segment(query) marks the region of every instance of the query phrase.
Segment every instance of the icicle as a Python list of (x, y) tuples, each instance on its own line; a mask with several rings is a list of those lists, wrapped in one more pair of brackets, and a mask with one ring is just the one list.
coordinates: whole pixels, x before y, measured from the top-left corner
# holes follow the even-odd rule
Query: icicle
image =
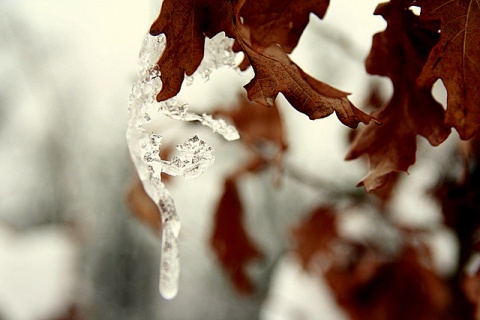
[[(179, 121), (197, 121), (223, 136), (228, 141), (239, 139), (237, 130), (223, 120), (215, 119), (211, 116), (206, 114), (200, 115), (189, 111), (187, 104), (179, 105), (174, 98), (158, 103), (155, 98), (162, 86), (159, 69), (156, 64), (165, 47), (165, 35), (153, 37), (147, 33), (139, 57), (140, 72), (138, 80), (133, 87), (130, 98), (127, 134), (127, 141), (131, 156), (141, 180), (147, 193), (159, 207), (162, 218), (162, 253), (160, 271), (159, 291), (165, 299), (171, 299), (175, 297), (178, 291), (178, 284), (180, 271), (179, 262), (178, 237), (180, 229), (180, 220), (177, 214), (173, 199), (160, 178), (162, 172), (172, 175), (180, 175), (186, 178), (194, 178), (200, 175), (214, 163), (213, 148), (197, 136), (193, 136), (183, 143), (177, 146), (177, 150), (185, 155), (173, 157), (170, 161), (160, 159), (160, 147), (163, 139), (162, 135), (147, 129), (153, 118), (163, 115)], [(205, 57), (197, 71), (187, 82), (192, 83), (195, 77), (202, 77), (206, 82), (212, 70), (220, 66), (234, 66), (234, 55), (231, 49), (232, 41), (221, 34), (206, 40)]]
[(162, 296), (166, 299), (172, 299), (176, 296), (178, 291), (179, 273), (180, 268), (179, 263), (178, 236), (175, 232), (179, 229), (180, 224), (178, 221), (173, 223), (169, 221), (163, 225), (162, 250), (160, 273), (159, 290)]
[(160, 268), (160, 273), (159, 290), (162, 296), (166, 299), (172, 299), (177, 295), (180, 270), (179, 261), (178, 236), (180, 229), (180, 224), (173, 200), (168, 191), (164, 188), (163, 194), (158, 203), (162, 217), (162, 252)]

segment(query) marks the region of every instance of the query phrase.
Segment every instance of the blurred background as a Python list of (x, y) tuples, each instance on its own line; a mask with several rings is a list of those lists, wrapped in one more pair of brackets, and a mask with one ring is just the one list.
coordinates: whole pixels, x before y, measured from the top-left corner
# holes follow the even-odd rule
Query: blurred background
[[(272, 187), (272, 170), (258, 175), (246, 175), (239, 184), (246, 214), (246, 229), (264, 254), (262, 261), (251, 265), (249, 273), (260, 290), (253, 295), (239, 295), (218, 263), (209, 245), (214, 213), (226, 176), (247, 160), (249, 152), (238, 142), (227, 143), (200, 126), (168, 123), (165, 132), (173, 145), (180, 137), (198, 134), (216, 149), (216, 164), (197, 180), (172, 179), (168, 186), (176, 202), (183, 224), (180, 239), (181, 275), (179, 296), (171, 301), (164, 301), (157, 292), (161, 240), (157, 233), (134, 216), (126, 204), (126, 194), (137, 179), (127, 150), (125, 136), (129, 95), (137, 73), (137, 58), (143, 38), (161, 3), (151, 0), (81, 0), (0, 0), (0, 320), (118, 319), (267, 319), (347, 319), (322, 281), (304, 272), (289, 252), (290, 228), (310, 210), (329, 197), (329, 193), (321, 193), (318, 188), (364, 192), (354, 187), (366, 172), (365, 162), (343, 162), (348, 146), (348, 132), (334, 116), (314, 123), (295, 111), (280, 97), (278, 103), (288, 149), (284, 156), (284, 165), (291, 174), (276, 188)], [(357, 106), (363, 106), (373, 83), (380, 88), (380, 96), (386, 100), (391, 91), (390, 81), (365, 74), (363, 62), (369, 51), (373, 34), (385, 28), (384, 19), (372, 15), (378, 1), (359, 1), (337, 0), (332, 2), (323, 23), (314, 15), (292, 58), (305, 70), (314, 76), (352, 94), (351, 99)], [(424, 195), (446, 162), (453, 144), (448, 142), (434, 151), (421, 141), (422, 160), (411, 169), (408, 185), (401, 183), (390, 208), (398, 222), (411, 226), (440, 225), (438, 205)], [(234, 104), (242, 85), (247, 84), (253, 73), (227, 69), (213, 72), (208, 82), (198, 79), (181, 93), (196, 111), (209, 111)], [(455, 247), (449, 232), (441, 229), (430, 238), (436, 267), (446, 274), (453, 268), (450, 257)], [(369, 223), (360, 219), (353, 232)], [(451, 250), (434, 250), (439, 246)]]

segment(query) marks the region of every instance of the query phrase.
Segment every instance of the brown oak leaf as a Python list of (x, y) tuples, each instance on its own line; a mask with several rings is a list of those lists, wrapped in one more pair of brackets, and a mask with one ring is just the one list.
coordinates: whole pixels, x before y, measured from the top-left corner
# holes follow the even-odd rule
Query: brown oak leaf
[(180, 91), (185, 75), (191, 75), (196, 71), (204, 56), (204, 49), (205, 37), (212, 37), (222, 31), (231, 36), (232, 19), (234, 15), (234, 9), (235, 1), (225, 0), (185, 0), (181, 1), (171, 0), (164, 0), (159, 16), (150, 28), (150, 34), (154, 36), (164, 33), (166, 37), (166, 47), (158, 62), (161, 74), (161, 78), (163, 85), (161, 90), (157, 97), (157, 101), (162, 101), (174, 97)]
[(448, 93), (447, 102), (447, 109), (445, 119), (446, 124), (456, 129), (462, 139), (469, 139), (480, 129), (480, 91), (478, 87), (480, 80), (480, 4), (478, 0), (421, 0), (415, 4), (421, 6), (421, 18), (426, 20), (439, 19), (441, 32), (438, 44), (433, 48), (418, 80), (419, 84), (429, 87), (439, 78), (443, 81)]
[(266, 106), (272, 106), (278, 94), (282, 93), (285, 97), (296, 110), (307, 115), (312, 120), (326, 117), (335, 112), (342, 123), (352, 128), (356, 128), (359, 122), (368, 123), (374, 118), (355, 107), (347, 98), (348, 93), (343, 92), (313, 78), (306, 73), (290, 59), (279, 45), (271, 45), (259, 53), (251, 47), (250, 30), (245, 26), (237, 25), (237, 41), (249, 60), (255, 72), (255, 77), (245, 86), (250, 100)]
[(275, 1), (269, 0), (263, 1), (247, 0), (240, 11), (240, 15), (243, 19), (243, 24), (249, 27), (252, 32), (252, 46), (255, 47), (259, 46), (264, 48), (274, 44), (279, 44), (283, 48), (285, 52), (290, 53), (296, 47), (303, 32), (309, 21), (309, 14), (313, 13), (320, 18), (323, 18), (329, 5), (329, 0), (315, 0), (295, 1), (291, 0), (283, 1)]
[(251, 293), (253, 290), (253, 285), (251, 280), (245, 270), (248, 263), (252, 260), (261, 256), (260, 252), (246, 232), (243, 225), (243, 209), (235, 182), (233, 179), (226, 179), (224, 187), (224, 191), (217, 208), (215, 215), (214, 229), (210, 240), (210, 244), (222, 265), (227, 270), (236, 289), (241, 293)]
[(393, 84), (394, 92), (390, 102), (385, 106), (371, 114), (382, 122), (381, 126), (370, 124), (356, 137), (346, 158), (348, 160), (354, 159), (364, 154), (368, 155), (370, 166), (370, 171), (360, 184), (365, 186), (367, 191), (375, 190), (385, 185), (392, 173), (397, 172), (407, 171), (409, 166), (415, 162), (416, 144), (417, 135), (423, 136), (434, 146), (439, 145), (448, 137), (450, 130), (444, 123), (444, 111), (441, 105), (432, 97), (431, 86), (422, 88), (415, 86), (416, 79), (420, 73), (430, 50), (437, 41), (438, 34), (426, 26), (421, 25), (419, 18), (409, 11), (405, 0), (393, 0), (388, 3), (382, 3), (376, 9), (375, 14), (382, 15), (388, 23), (386, 30), (374, 36), (371, 51), (366, 61), (367, 71), (372, 74), (386, 76), (390, 78)]

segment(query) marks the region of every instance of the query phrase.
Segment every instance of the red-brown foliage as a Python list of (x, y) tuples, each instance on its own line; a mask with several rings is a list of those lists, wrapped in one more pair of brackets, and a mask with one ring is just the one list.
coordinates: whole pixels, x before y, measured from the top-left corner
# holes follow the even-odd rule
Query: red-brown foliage
[[(462, 139), (471, 139), (480, 129), (480, 91), (477, 87), (480, 80), (480, 6), (477, 0), (393, 0), (379, 5), (374, 13), (386, 19), (387, 28), (374, 36), (371, 50), (366, 60), (366, 69), (370, 74), (388, 77), (393, 85), (393, 95), (385, 105), (379, 106), (369, 115), (354, 106), (348, 99), (348, 94), (310, 76), (291, 60), (289, 54), (296, 47), (312, 13), (322, 20), (330, 1), (181, 0), (165, 0), (160, 15), (149, 30), (152, 35), (166, 34), (166, 49), (158, 61), (163, 86), (156, 99), (161, 101), (174, 97), (179, 91), (186, 75), (192, 75), (202, 61), (205, 38), (223, 32), (235, 40), (235, 50), (244, 52), (245, 59), (240, 68), (252, 67), (256, 76), (244, 87), (251, 102), (242, 99), (232, 111), (217, 111), (216, 115), (229, 117), (241, 133), (244, 144), (252, 155), (249, 162), (225, 178), (223, 194), (218, 202), (211, 240), (211, 246), (237, 289), (244, 293), (253, 292), (255, 288), (246, 271), (247, 265), (262, 254), (250, 238), (244, 224), (244, 211), (238, 187), (241, 176), (254, 174), (271, 165), (280, 168), (281, 156), (286, 150), (282, 121), (275, 107), (275, 98), (282, 93), (294, 109), (313, 120), (326, 117), (335, 112), (341, 123), (351, 128), (366, 124), (356, 132), (346, 159), (354, 159), (364, 155), (369, 159), (370, 171), (360, 184), (368, 191), (387, 187), (380, 195), (382, 202), (368, 202), (377, 206), (377, 213), (385, 211), (400, 172), (406, 172), (415, 161), (418, 135), (424, 137), (433, 147), (443, 143), (454, 127)], [(478, 269), (464, 275), (462, 270), (480, 250), (476, 241), (480, 227), (478, 144), (471, 143), (463, 175), (460, 179), (445, 178), (434, 192), (442, 206), (445, 226), (451, 229), (460, 242), (461, 247), (457, 270), (446, 280), (433, 270), (425, 244), (413, 244), (409, 239), (419, 231), (401, 232), (401, 248), (392, 254), (370, 243), (358, 243), (343, 238), (337, 230), (337, 209), (333, 200), (317, 208), (293, 232), (294, 250), (305, 270), (325, 279), (331, 288), (340, 306), (354, 319), (473, 319), (475, 307), (480, 305), (480, 279)], [(443, 81), (448, 93), (446, 109), (433, 98), (431, 89), (439, 78)], [(264, 156), (258, 146), (266, 142), (274, 145), (279, 151), (274, 159)], [(158, 222), (145, 213), (144, 208), (131, 201), (141, 217), (158, 230)], [(419, 6), (422, 12), (418, 16), (410, 10), (412, 5)], [(348, 254), (342, 254), (338, 246), (349, 249)]]

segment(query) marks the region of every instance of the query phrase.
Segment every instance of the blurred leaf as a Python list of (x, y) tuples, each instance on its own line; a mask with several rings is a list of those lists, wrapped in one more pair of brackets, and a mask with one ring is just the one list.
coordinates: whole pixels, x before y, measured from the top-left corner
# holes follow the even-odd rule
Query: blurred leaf
[(394, 0), (378, 5), (375, 14), (382, 15), (388, 24), (385, 31), (378, 33), (374, 36), (371, 51), (366, 61), (367, 71), (372, 74), (390, 77), (393, 84), (394, 92), (390, 102), (382, 108), (371, 114), (383, 123), (380, 127), (372, 123), (365, 127), (353, 142), (350, 150), (346, 157), (347, 160), (355, 159), (363, 155), (368, 155), (370, 166), (369, 174), (359, 183), (369, 191), (383, 187), (394, 172), (406, 172), (415, 161), (417, 135), (423, 136), (433, 145), (440, 145), (448, 136), (451, 130), (444, 125), (444, 111), (442, 107), (433, 97), (431, 93), (432, 84), (424, 88), (419, 88), (415, 84), (430, 51), (438, 39), (438, 32), (422, 25), (418, 17), (409, 10), (406, 0)]
[(225, 270), (227, 271), (236, 289), (241, 293), (252, 293), (254, 289), (252, 282), (246, 272), (246, 268), (249, 262), (261, 256), (260, 251), (252, 241), (244, 229), (243, 218), (244, 213), (236, 185), (234, 180), (226, 179), (224, 187), (224, 192), (217, 207), (215, 215), (214, 228), (210, 241), (211, 246)]
[(299, 225), (294, 228), (292, 232), (295, 244), (294, 250), (300, 259), (302, 266), (309, 271), (312, 263), (317, 263), (332, 259), (332, 241), (338, 238), (336, 227), (335, 211), (333, 207), (321, 206), (312, 211), (307, 218)]

